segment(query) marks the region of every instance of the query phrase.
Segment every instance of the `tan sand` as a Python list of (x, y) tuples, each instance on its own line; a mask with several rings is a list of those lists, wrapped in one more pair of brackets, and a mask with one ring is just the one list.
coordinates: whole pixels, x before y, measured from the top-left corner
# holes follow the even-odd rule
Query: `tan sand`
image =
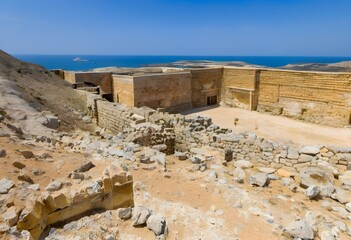
[[(208, 116), (212, 118), (214, 123), (225, 128), (231, 128), (235, 132), (239, 132), (248, 131), (256, 133), (259, 136), (274, 141), (286, 141), (290, 140), (294, 143), (300, 145), (304, 144), (313, 145), (319, 144), (344, 146), (351, 147), (351, 128), (337, 128), (308, 123), (279, 116), (275, 116), (254, 111), (249, 111), (240, 109), (221, 106), (216, 107), (207, 107), (195, 109), (182, 113), (188, 115), (197, 115)], [(235, 127), (234, 122), (235, 117), (239, 119), (238, 123)]]

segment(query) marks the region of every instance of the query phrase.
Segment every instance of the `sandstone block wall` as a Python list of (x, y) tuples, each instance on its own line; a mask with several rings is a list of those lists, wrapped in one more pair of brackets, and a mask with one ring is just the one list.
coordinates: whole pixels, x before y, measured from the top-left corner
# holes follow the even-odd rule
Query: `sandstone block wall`
[(258, 70), (254, 69), (249, 69), (235, 68), (225, 67), (223, 71), (222, 96), (222, 103), (228, 106), (235, 107), (248, 110), (255, 110), (257, 107), (257, 94)]
[(96, 102), (97, 110), (97, 122), (100, 127), (105, 128), (113, 132), (121, 132), (125, 129), (129, 128), (133, 123), (138, 122), (142, 122), (146, 120), (143, 117), (132, 112), (126, 106), (119, 104), (112, 103), (107, 101), (100, 101), (102, 100)]
[(72, 84), (88, 82), (100, 87), (100, 92), (102, 95), (107, 94), (112, 94), (112, 76), (110, 72), (78, 72), (64, 71), (63, 73), (63, 77), (64, 79)]
[(112, 76), (113, 80), (113, 101), (119, 103), (124, 104), (128, 106), (134, 106), (135, 100), (134, 102), (135, 97), (134, 92), (134, 81), (133, 76), (114, 75)]
[(223, 68), (213, 68), (211, 69), (193, 69), (189, 72), (191, 72), (191, 88), (192, 102), (192, 106), (196, 108), (199, 107), (207, 106), (207, 97), (217, 96), (217, 103), (221, 102), (221, 86), (222, 74)]
[(259, 85), (258, 110), (278, 114), (311, 122), (335, 126), (344, 126), (351, 123), (351, 74), (347, 73), (324, 73), (287, 71), (271, 70), (260, 69)]
[(140, 107), (145, 106), (155, 109), (160, 108), (164, 108), (170, 112), (180, 112), (192, 108), (191, 89), (191, 74), (187, 72), (183, 72), (179, 73), (155, 74), (150, 75), (134, 76), (113, 75), (113, 92), (114, 101), (120, 103), (132, 106)]
[(134, 106), (139, 107), (146, 106), (150, 107), (154, 109), (161, 108), (165, 108), (169, 112), (179, 112), (190, 109), (192, 108), (191, 89), (191, 74), (186, 72), (181, 73), (175, 73), (161, 74), (145, 76), (138, 76), (134, 77), (134, 88), (135, 102)]

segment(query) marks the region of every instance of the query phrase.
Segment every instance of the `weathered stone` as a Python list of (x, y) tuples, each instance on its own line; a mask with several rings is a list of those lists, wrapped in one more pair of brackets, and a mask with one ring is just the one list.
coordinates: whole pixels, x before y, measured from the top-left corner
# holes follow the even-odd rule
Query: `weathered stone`
[(32, 184), (27, 187), (27, 188), (31, 190), (37, 191), (40, 190), (40, 185), (38, 184)]
[(332, 192), (333, 192), (335, 188), (333, 184), (334, 180), (333, 181), (334, 177), (332, 173), (328, 171), (322, 170), (321, 168), (315, 167), (308, 167), (301, 170), (300, 174), (300, 178), (301, 180), (300, 185), (305, 188), (307, 188), (312, 185), (315, 185), (319, 187), (321, 191), (321, 195), (324, 196), (330, 196)]
[(13, 226), (17, 223), (19, 214), (18, 208), (17, 210), (16, 207), (12, 206), (13, 207), (8, 208), (5, 213), (2, 214), (2, 218), (10, 225), (8, 226)]
[(259, 167), (256, 169), (260, 172), (268, 174), (274, 173), (276, 170), (277, 169), (266, 167)]
[(0, 194), (4, 194), (8, 193), (9, 190), (14, 186), (14, 182), (6, 178), (3, 178), (0, 182)]
[(83, 122), (87, 124), (91, 123), (92, 121), (90, 117), (88, 116), (84, 116), (82, 119)]
[(249, 176), (249, 180), (251, 185), (263, 187), (267, 186), (269, 184), (269, 180), (266, 173), (255, 173), (257, 174), (253, 174)]
[(348, 211), (351, 212), (351, 202), (350, 202), (345, 205), (345, 206)]
[(282, 177), (292, 177), (296, 175), (298, 173), (290, 171), (289, 171), (283, 168), (281, 168), (277, 170), (278, 175), (280, 175)]
[(5, 149), (0, 149), (0, 158), (2, 158), (6, 157), (7, 153)]
[(90, 161), (89, 161), (85, 163), (75, 170), (73, 171), (78, 173), (82, 172), (86, 172), (90, 170), (92, 168), (96, 166)]
[(344, 185), (350, 186), (351, 188), (351, 171), (345, 171), (344, 173), (339, 176), (339, 178), (340, 182)]
[(8, 224), (0, 223), (0, 233), (4, 233), (10, 230), (10, 226)]
[(72, 172), (70, 175), (71, 178), (74, 179), (78, 179), (83, 180), (85, 177), (84, 173), (78, 172)]
[(300, 153), (304, 154), (313, 155), (313, 156), (318, 154), (319, 152), (320, 154), (320, 149), (316, 147), (312, 146), (307, 146), (303, 147), (300, 151)]
[(26, 165), (18, 161), (15, 161), (15, 163), (14, 161), (12, 165), (17, 168), (20, 169), (22, 169), (26, 167)]
[(187, 159), (188, 158), (186, 154), (187, 153), (181, 152), (175, 152), (174, 156), (175, 155), (177, 158), (178, 156), (178, 159), (182, 161)]
[(350, 216), (350, 214), (345, 208), (341, 207), (332, 207), (332, 211), (336, 212), (341, 218), (346, 219)]
[(148, 229), (152, 230), (155, 234), (157, 236), (164, 234), (166, 229), (166, 220), (161, 216), (163, 215), (157, 214), (152, 214), (147, 220), (146, 222)]
[(229, 162), (233, 160), (233, 151), (230, 149), (225, 149), (225, 153), (224, 160), (227, 162)]
[(234, 169), (233, 173), (234, 181), (236, 181), (238, 183), (243, 183), (246, 177), (246, 174), (244, 170), (239, 167), (238, 167)]
[(24, 173), (20, 173), (20, 174), (17, 178), (18, 180), (27, 182), (31, 184), (34, 184), (34, 182), (30, 176), (28, 174)]
[(85, 190), (88, 195), (94, 195), (92, 194), (98, 193), (102, 191), (101, 186), (99, 181), (94, 181), (88, 186), (87, 186)]
[(320, 191), (319, 187), (314, 185), (312, 185), (308, 187), (305, 191), (306, 196), (310, 199), (314, 199), (315, 198), (319, 195)]
[(297, 150), (293, 148), (289, 147), (288, 150), (287, 158), (292, 159), (297, 159), (299, 158), (299, 154)]
[(37, 168), (33, 168), (32, 171), (33, 174), (37, 176), (39, 176), (45, 174), (45, 171), (41, 169)]
[(147, 220), (150, 216), (151, 215), (151, 211), (147, 208), (142, 206), (136, 206), (133, 208), (132, 215), (132, 225), (135, 226), (145, 225)]
[(120, 219), (127, 220), (131, 218), (132, 216), (132, 209), (130, 208), (120, 208), (118, 211), (118, 216)]
[(48, 185), (45, 190), (48, 191), (56, 191), (61, 189), (62, 187), (62, 182), (60, 180), (56, 180), (52, 182), (48, 184)]
[(314, 234), (313, 230), (309, 224), (304, 220), (296, 220), (296, 221), (289, 223), (287, 227), (286, 228), (287, 232), (289, 233), (291, 237), (295, 238), (306, 239), (314, 239)]
[(248, 169), (253, 167), (253, 165), (250, 161), (244, 160), (239, 160), (234, 162), (234, 166), (242, 169)]
[(311, 162), (313, 158), (311, 155), (303, 154), (301, 154), (298, 160), (298, 162), (303, 163)]
[(351, 192), (340, 188), (336, 188), (335, 195), (336, 195), (336, 199), (341, 203), (345, 204), (346, 203), (351, 202)]
[(57, 129), (59, 127), (60, 123), (60, 121), (58, 117), (56, 116), (51, 115), (47, 115), (46, 118), (47, 118), (45, 122), (44, 123), (45, 126), (52, 129)]
[(29, 151), (21, 151), (22, 156), (26, 158), (27, 159), (34, 158), (35, 156), (33, 152)]

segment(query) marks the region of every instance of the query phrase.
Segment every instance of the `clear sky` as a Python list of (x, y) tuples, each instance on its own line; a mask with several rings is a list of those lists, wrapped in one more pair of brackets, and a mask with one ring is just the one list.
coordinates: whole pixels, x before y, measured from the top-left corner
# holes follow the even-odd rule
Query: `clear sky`
[(263, 56), (351, 56), (351, 0), (196, 0), (0, 0), (0, 49), (13, 54), (84, 54), (149, 55), (206, 55)]

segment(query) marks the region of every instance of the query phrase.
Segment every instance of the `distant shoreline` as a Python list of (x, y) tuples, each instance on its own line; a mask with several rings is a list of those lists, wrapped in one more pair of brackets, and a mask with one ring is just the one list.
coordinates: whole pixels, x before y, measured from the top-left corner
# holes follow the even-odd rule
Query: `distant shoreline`
[(82, 71), (99, 68), (114, 67), (129, 68), (146, 67), (158, 67), (162, 66), (167, 67), (205, 67), (209, 65), (215, 65), (255, 67), (264, 67), (288, 69), (295, 70), (330, 71), (334, 72), (347, 71), (351, 71), (351, 57), (305, 57), (273, 56), (172, 56), (120, 55), (79, 55), (83, 59), (88, 61), (72, 61), (77, 55), (16, 55), (14, 56), (24, 61), (41, 65), (48, 69), (60, 69), (76, 71)]

